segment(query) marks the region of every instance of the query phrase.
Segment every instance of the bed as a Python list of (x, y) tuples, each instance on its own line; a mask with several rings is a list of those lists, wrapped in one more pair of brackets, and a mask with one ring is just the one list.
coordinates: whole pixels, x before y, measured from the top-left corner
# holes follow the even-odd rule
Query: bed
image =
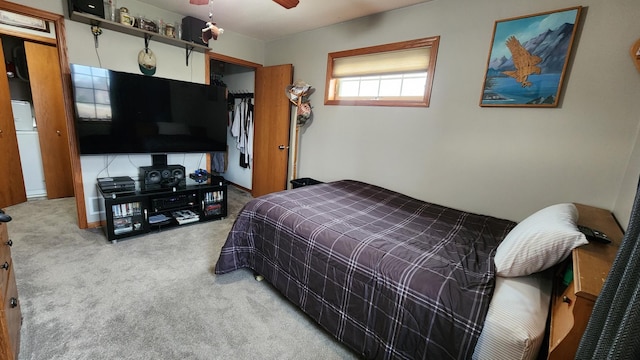
[[(514, 351), (536, 354), (543, 336), (551, 288), (547, 269), (567, 257), (571, 249), (587, 242), (574, 227), (577, 213), (569, 215), (571, 235), (567, 250), (554, 248), (552, 257), (544, 256), (541, 264), (521, 263), (522, 243), (505, 247), (496, 266), (496, 251), (507, 236), (515, 234), (516, 222), (467, 212), (423, 201), (374, 185), (352, 180), (341, 180), (270, 194), (251, 200), (240, 212), (222, 249), (214, 271), (219, 275), (247, 267), (260, 275), (337, 339), (348, 346), (361, 357), (371, 359), (465, 359), (495, 356), (496, 340), (505, 336), (503, 317), (512, 318), (515, 313), (501, 303), (490, 311), (490, 302), (499, 303), (494, 294), (499, 266), (504, 274), (498, 282), (507, 299), (520, 296), (532, 301), (523, 311), (528, 314), (535, 308), (535, 328), (532, 342), (528, 324), (524, 326), (525, 338)], [(514, 327), (508, 326), (507, 333), (517, 332)], [(494, 321), (485, 321), (489, 312)]]

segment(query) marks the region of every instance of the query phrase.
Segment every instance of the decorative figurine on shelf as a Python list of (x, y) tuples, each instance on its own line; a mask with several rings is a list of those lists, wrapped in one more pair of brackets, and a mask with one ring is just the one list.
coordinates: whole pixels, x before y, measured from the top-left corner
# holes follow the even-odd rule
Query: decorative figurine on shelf
[(168, 23), (166, 24), (165, 25), (165, 36), (173, 38), (175, 38), (175, 26), (172, 24)]
[(121, 7), (120, 10), (120, 23), (124, 25), (131, 26), (133, 26), (135, 22), (135, 18), (129, 14), (128, 9), (125, 7)]

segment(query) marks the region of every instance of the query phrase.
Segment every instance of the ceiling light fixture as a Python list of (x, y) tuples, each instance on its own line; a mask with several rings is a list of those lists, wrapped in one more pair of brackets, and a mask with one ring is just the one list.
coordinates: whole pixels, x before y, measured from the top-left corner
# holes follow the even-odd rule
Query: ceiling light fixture
[(213, 15), (213, 0), (209, 0), (209, 22), (206, 23), (206, 25), (202, 30), (202, 40), (206, 45), (210, 39), (217, 40), (218, 36), (224, 32), (224, 29), (217, 27), (215, 22), (212, 21)]
[(297, 6), (299, 4), (299, 0), (272, 0), (287, 9), (290, 9)]

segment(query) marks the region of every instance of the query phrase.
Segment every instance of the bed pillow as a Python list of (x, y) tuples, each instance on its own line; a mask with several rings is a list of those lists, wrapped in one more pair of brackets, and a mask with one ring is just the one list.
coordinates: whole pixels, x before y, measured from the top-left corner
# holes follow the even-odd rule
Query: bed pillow
[(542, 271), (566, 259), (574, 248), (588, 243), (587, 239), (577, 228), (578, 211), (574, 204), (566, 203), (549, 206), (540, 210), (526, 218), (511, 230), (496, 250), (495, 261), (497, 275), (505, 277), (512, 277), (523, 276)]
[(545, 334), (546, 323), (552, 291), (552, 270), (521, 277), (496, 277), (495, 289), (491, 300), (485, 322), (472, 358), (480, 360), (493, 359), (531, 360), (536, 359), (541, 347)]

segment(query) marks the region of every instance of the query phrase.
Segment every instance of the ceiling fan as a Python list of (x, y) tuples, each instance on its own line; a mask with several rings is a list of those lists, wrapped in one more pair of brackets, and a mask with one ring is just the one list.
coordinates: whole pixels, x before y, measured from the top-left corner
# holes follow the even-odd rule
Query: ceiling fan
[[(299, 4), (299, 0), (272, 0), (287, 9), (289, 9), (295, 7)], [(210, 0), (189, 0), (190, 4), (199, 5), (206, 5), (208, 4)]]

